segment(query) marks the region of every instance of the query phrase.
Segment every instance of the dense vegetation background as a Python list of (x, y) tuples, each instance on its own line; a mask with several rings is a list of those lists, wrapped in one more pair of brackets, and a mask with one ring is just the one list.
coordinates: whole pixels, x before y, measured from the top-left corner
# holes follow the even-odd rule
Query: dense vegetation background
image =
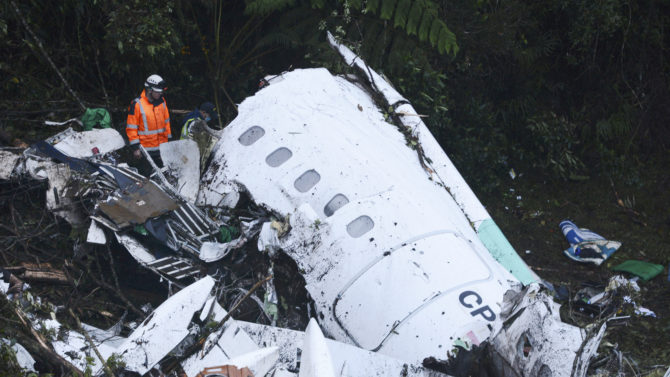
[(416, 106), (452, 158), (480, 191), (492, 190), (513, 165), (536, 168), (553, 178), (574, 179), (604, 171), (634, 180), (640, 162), (650, 163), (667, 154), (670, 129), (667, 122), (670, 99), (666, 38), (669, 15), (667, 2), (658, 0), (543, 1), (436, 1), (420, 0), (332, 1), (265, 0), (247, 1), (116, 0), (10, 1), (0, 5), (1, 86), (0, 125), (5, 139), (37, 137), (44, 119), (63, 120), (82, 114), (81, 106), (109, 108), (117, 125), (124, 123), (124, 107), (139, 93), (144, 79), (151, 73), (160, 73), (169, 83), (168, 101), (172, 109), (190, 109), (205, 100), (215, 100), (225, 115), (224, 122), (235, 117), (235, 104), (254, 92), (260, 77), (299, 67), (325, 66), (337, 72), (336, 59), (325, 43), (325, 30), (331, 30), (386, 76)]
[[(85, 107), (107, 107), (118, 130), (124, 129), (127, 104), (140, 93), (145, 77), (157, 72), (168, 81), (167, 99), (175, 125), (182, 114), (176, 110), (190, 110), (207, 99), (216, 102), (222, 116), (221, 127), (236, 116), (236, 104), (256, 91), (260, 78), (295, 68), (325, 66), (335, 73), (347, 72), (324, 39), (327, 29), (351, 47), (411, 101), (451, 158), (528, 264), (553, 283), (575, 286), (588, 279), (606, 283), (611, 274), (607, 266), (597, 269), (573, 263), (559, 252), (567, 246), (556, 225), (566, 217), (624, 243), (610, 264), (638, 258), (668, 266), (670, 251), (667, 240), (670, 235), (670, 180), (666, 167), (670, 159), (670, 60), (665, 37), (670, 35), (670, 3), (662, 0), (551, 0), (547, 1), (423, 0), (244, 0), (64, 0), (60, 1), (10, 0), (0, 3), (0, 145), (30, 143), (54, 133), (56, 128), (43, 125), (44, 120), (63, 121), (82, 114)], [(659, 319), (641, 319), (613, 330), (606, 340), (645, 365), (666, 363), (670, 354), (670, 292), (666, 278), (658, 278), (646, 285), (644, 305), (658, 313)]]

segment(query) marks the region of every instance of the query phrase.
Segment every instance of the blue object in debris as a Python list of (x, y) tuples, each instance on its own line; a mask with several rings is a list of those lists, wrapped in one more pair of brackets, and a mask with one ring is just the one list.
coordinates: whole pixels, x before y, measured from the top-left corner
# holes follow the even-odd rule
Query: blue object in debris
[(591, 231), (587, 229), (576, 227), (578, 226), (569, 220), (565, 220), (558, 224), (569, 243), (573, 246), (578, 244), (584, 241), (605, 240), (605, 238), (596, 233)]
[(608, 258), (622, 245), (619, 241), (602, 240), (598, 240), (584, 241), (570, 247), (564, 251), (564, 254), (573, 260), (584, 263), (591, 263), (599, 265)]

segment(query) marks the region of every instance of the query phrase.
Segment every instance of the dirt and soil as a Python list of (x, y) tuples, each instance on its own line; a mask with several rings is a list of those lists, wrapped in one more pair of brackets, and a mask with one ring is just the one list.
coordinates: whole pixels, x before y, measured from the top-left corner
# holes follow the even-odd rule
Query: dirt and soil
[[(588, 284), (606, 286), (609, 278), (616, 274), (611, 268), (627, 260), (640, 260), (665, 266), (664, 272), (647, 282), (639, 281), (641, 294), (636, 303), (656, 313), (656, 318), (636, 316), (629, 305), (618, 309), (618, 315), (631, 315), (630, 319), (609, 325), (599, 351), (602, 356), (617, 348), (623, 357), (623, 371), (626, 376), (663, 376), (670, 363), (670, 283), (668, 273), (670, 258), (670, 179), (665, 168), (667, 162), (655, 161), (636, 173), (633, 180), (594, 174), (584, 181), (553, 181), (542, 175), (521, 175), (514, 179), (509, 178), (494, 195), (480, 197), (492, 216), (521, 257), (541, 277), (556, 286), (567, 287), (571, 298), (579, 289)], [(581, 227), (591, 229), (608, 239), (620, 241), (623, 245), (612, 256), (600, 266), (575, 262), (564, 255), (563, 250), (569, 246), (558, 225), (563, 219), (569, 219)], [(594, 322), (596, 318), (570, 311), (570, 302), (564, 302), (563, 321), (583, 325)], [(626, 278), (634, 277), (623, 272)]]

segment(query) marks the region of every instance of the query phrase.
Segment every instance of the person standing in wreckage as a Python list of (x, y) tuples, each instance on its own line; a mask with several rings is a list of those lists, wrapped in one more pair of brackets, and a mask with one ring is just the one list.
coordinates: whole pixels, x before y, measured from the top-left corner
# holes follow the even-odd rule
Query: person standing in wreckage
[(214, 104), (210, 102), (205, 102), (198, 108), (186, 115), (182, 123), (181, 139), (189, 139), (195, 141), (198, 147), (201, 156), (200, 161), (201, 173), (204, 168), (206, 162), (218, 138), (215, 131), (208, 126), (210, 122), (215, 125), (218, 124), (218, 113)]
[(142, 145), (147, 150), (154, 161), (160, 167), (162, 167), (162, 161), (160, 157), (159, 148), (160, 144), (168, 142), (172, 138), (171, 131), (169, 113), (163, 94), (167, 87), (166, 83), (160, 75), (152, 74), (146, 80), (144, 84), (145, 89), (141, 93), (140, 97), (134, 99), (129, 107), (127, 119), (126, 132), (130, 145), (135, 147), (133, 154), (135, 158), (141, 158), (141, 152), (138, 145)]

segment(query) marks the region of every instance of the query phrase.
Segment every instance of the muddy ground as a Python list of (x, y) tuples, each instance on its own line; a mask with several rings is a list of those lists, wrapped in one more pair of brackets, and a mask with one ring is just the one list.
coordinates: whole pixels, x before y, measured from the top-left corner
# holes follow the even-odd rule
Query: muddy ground
[[(525, 261), (538, 275), (555, 285), (567, 287), (571, 296), (586, 284), (606, 285), (610, 277), (617, 273), (610, 269), (627, 260), (640, 260), (660, 264), (665, 267), (663, 273), (647, 282), (639, 282), (642, 291), (637, 303), (655, 312), (656, 318), (635, 316), (630, 307), (617, 308), (618, 315), (633, 314), (629, 320), (611, 322), (598, 352), (605, 357), (617, 348), (621, 353), (625, 376), (663, 376), (670, 363), (670, 283), (668, 279), (668, 265), (670, 261), (670, 177), (667, 173), (667, 162), (650, 162), (646, 168), (624, 178), (593, 174), (587, 181), (552, 181), (541, 175), (522, 175), (514, 179), (509, 178), (496, 194), (480, 198), (510, 242)], [(563, 219), (570, 219), (581, 227), (588, 228), (612, 240), (621, 241), (622, 247), (600, 266), (581, 264), (566, 257), (562, 251), (569, 246), (558, 225)], [(581, 325), (592, 323), (596, 318), (573, 311), (562, 310), (563, 321)], [(572, 308), (568, 302), (563, 302), (565, 310)], [(633, 275), (624, 274), (628, 279)]]

